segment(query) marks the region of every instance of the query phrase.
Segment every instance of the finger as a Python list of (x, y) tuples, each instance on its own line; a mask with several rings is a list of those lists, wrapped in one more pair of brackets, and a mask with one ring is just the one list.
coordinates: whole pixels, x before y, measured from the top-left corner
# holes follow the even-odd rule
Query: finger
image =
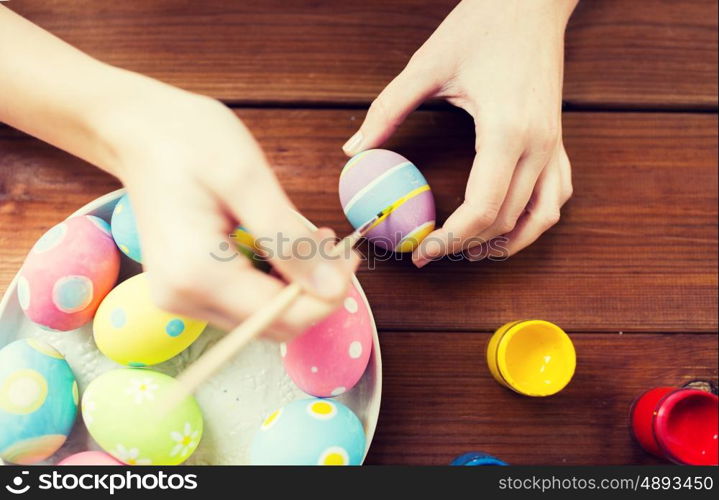
[(505, 239), (502, 245), (504, 254), (510, 257), (533, 243), (546, 231), (559, 221), (562, 202), (562, 189), (558, 164), (554, 164), (551, 168), (545, 169), (539, 179), (532, 200), (528, 206), (526, 214), (520, 220), (515, 228), (503, 237)]
[[(262, 334), (276, 341), (286, 341), (307, 329), (311, 325), (322, 319), (333, 311), (339, 305), (335, 303), (329, 303), (306, 294), (299, 297), (291, 307), (286, 311)], [(217, 316), (220, 321), (227, 316), (228, 307), (236, 316), (229, 324), (225, 323), (225, 328), (233, 328), (235, 324), (245, 320), (251, 314), (287, 286), (286, 282), (279, 280), (279, 287), (274, 279), (270, 284), (264, 280), (256, 281), (256, 276), (248, 276), (248, 282), (250, 286), (246, 288), (252, 290), (253, 297), (244, 297), (241, 307), (237, 307), (233, 304), (225, 304), (219, 303), (219, 312)], [(327, 228), (321, 228), (314, 233), (322, 243), (324, 250), (329, 253), (336, 243), (335, 232)], [(238, 293), (242, 293), (241, 289)]]
[[(313, 312), (314, 306), (311, 302), (311, 307), (306, 304), (300, 304), (302, 314), (308, 312), (309, 314), (303, 314), (298, 317), (296, 314), (286, 314), (280, 318), (280, 326), (276, 329), (274, 324), (265, 335), (274, 338), (285, 338), (288, 333), (293, 333), (293, 331), (321, 318), (326, 310), (325, 306), (327, 302), (323, 301), (319, 303), (322, 307)], [(214, 305), (198, 308), (199, 312), (197, 317), (203, 317), (208, 321), (218, 327), (229, 330), (236, 326), (236, 319), (229, 317)], [(323, 243), (325, 247), (325, 251), (329, 252), (334, 247), (337, 240), (336, 234), (332, 229), (326, 228), (320, 228), (314, 233)], [(283, 286), (287, 286), (287, 282), (283, 280), (280, 275), (273, 273), (272, 277), (280, 280)], [(289, 331), (281, 327), (284, 325), (290, 325)], [(232, 257), (224, 256), (220, 258), (227, 261)], [(235, 252), (234, 256), (240, 257), (239, 253)]]
[(401, 73), (392, 80), (375, 99), (370, 106), (361, 127), (343, 146), (343, 150), (348, 156), (352, 156), (364, 150), (377, 147), (390, 137), (396, 129), (414, 109), (418, 107), (424, 100), (438, 91), (440, 86), (438, 77), (430, 71), (426, 71), (421, 68), (422, 64), (413, 58)]
[[(229, 329), (239, 325), (256, 311), (274, 299), (287, 285), (279, 279), (260, 272), (252, 267), (233, 271), (234, 279), (221, 281), (221, 275), (228, 275), (225, 267), (228, 263), (216, 263), (215, 270), (210, 272), (216, 277), (214, 291), (209, 291), (212, 302), (212, 306), (217, 313), (217, 318), (224, 321), (222, 326)], [(309, 326), (332, 312), (339, 304), (325, 301), (308, 294), (303, 294), (263, 333), (271, 338), (285, 340), (300, 333)]]
[[(198, 195), (197, 188), (168, 178), (168, 187), (176, 198), (185, 200), (182, 204), (164, 202), (153, 193), (144, 193), (140, 187), (134, 199), (143, 249), (144, 263), (149, 275), (154, 300), (162, 309), (208, 321), (228, 331), (241, 322), (281, 291), (285, 284), (276, 278), (257, 271), (243, 254), (216, 253), (221, 242), (229, 243), (229, 232), (234, 228), (210, 193)], [(329, 313), (336, 304), (305, 295), (274, 325), (270, 326), (269, 333), (286, 335), (293, 334)], [(320, 238), (330, 238), (332, 234), (321, 230)]]
[(528, 154), (520, 160), (514, 173), (505, 199), (494, 223), (476, 236), (477, 242), (474, 246), (485, 243), (498, 236), (511, 232), (515, 227), (520, 217), (524, 212), (532, 196), (540, 174), (547, 165), (549, 159), (546, 155), (538, 154)]
[(463, 253), (468, 261), (473, 262), (483, 260), (490, 255), (490, 241), (472, 246), (467, 248)]
[[(158, 305), (164, 309), (208, 321), (220, 328), (229, 331), (244, 321), (257, 310), (272, 300), (287, 285), (279, 279), (261, 272), (254, 268), (244, 256), (238, 253), (235, 259), (213, 259), (207, 254), (191, 263), (187, 258), (170, 257), (171, 262), (185, 262), (187, 271), (179, 274), (175, 268), (174, 277), (160, 279)], [(263, 333), (272, 338), (285, 340), (299, 333), (331, 312), (338, 304), (325, 301), (305, 293)], [(200, 244), (191, 243), (184, 248), (193, 255), (199, 255)], [(197, 241), (215, 240), (221, 236), (217, 233), (210, 239), (208, 234), (197, 233)], [(332, 241), (333, 233), (326, 231), (321, 235), (328, 242)], [(155, 279), (156, 274), (150, 272), (151, 280)]]
[(570, 199), (573, 193), (573, 185), (571, 175), (571, 164), (565, 149), (562, 144), (560, 146), (559, 158), (558, 162), (560, 175), (560, 180), (562, 188), (561, 191), (561, 200), (563, 205)]
[(493, 224), (498, 216), (509, 187), (514, 169), (521, 154), (519, 143), (507, 135), (489, 134), (478, 139), (479, 148), (467, 184), (464, 203), (448, 218), (443, 227), (431, 233), (413, 253), (413, 261), (417, 267), (422, 267), (432, 260), (448, 254), (456, 253), (476, 242), (475, 237)]
[(337, 237), (335, 231), (330, 228), (322, 227), (317, 229), (314, 233), (315, 236), (320, 243), (323, 249), (323, 252), (328, 255), (337, 243)]
[[(324, 301), (306, 295), (301, 297), (271, 325), (264, 331), (260, 333), (261, 336), (277, 341), (286, 341), (298, 335), (334, 310)], [(230, 332), (245, 321), (249, 316), (241, 317), (239, 322), (235, 317), (230, 317), (221, 309), (209, 305), (205, 307), (198, 307), (194, 314), (180, 313), (194, 318), (201, 319), (226, 332)]]
[(224, 186), (225, 192), (220, 194), (232, 214), (246, 226), (255, 237), (259, 247), (282, 276), (291, 281), (296, 281), (307, 291), (321, 298), (332, 301), (337, 300), (343, 295), (359, 260), (354, 252), (348, 253), (338, 256), (330, 256), (319, 251), (321, 244), (319, 240), (300, 218), (272, 172), (261, 155), (254, 158), (255, 164), (250, 166), (252, 173), (244, 180), (252, 187), (243, 189), (241, 195), (233, 192), (239, 186)]
[[(329, 228), (323, 227), (317, 229), (314, 233), (315, 237), (319, 240), (323, 250), (323, 254), (329, 256), (331, 255), (334, 247), (337, 245), (338, 239), (335, 232)], [(288, 284), (289, 282), (275, 269), (270, 269), (270, 274), (275, 277), (283, 281), (283, 283)]]

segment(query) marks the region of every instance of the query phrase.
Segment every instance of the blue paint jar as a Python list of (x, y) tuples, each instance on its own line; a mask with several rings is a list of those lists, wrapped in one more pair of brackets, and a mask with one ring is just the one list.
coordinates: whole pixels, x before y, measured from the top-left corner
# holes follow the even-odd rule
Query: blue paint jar
[(455, 458), (450, 465), (455, 466), (507, 466), (508, 464), (501, 460), (488, 454), (480, 452), (469, 452)]

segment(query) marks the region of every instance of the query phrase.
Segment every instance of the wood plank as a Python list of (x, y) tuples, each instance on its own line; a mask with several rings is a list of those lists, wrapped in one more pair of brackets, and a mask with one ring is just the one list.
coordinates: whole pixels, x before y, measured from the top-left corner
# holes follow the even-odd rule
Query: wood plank
[[(243, 104), (267, 102), (367, 104), (400, 69), (457, 2), (453, 1), (401, 0), (390, 2), (378, 0), (317, 0), (312, 2), (280, 0), (230, 2), (223, 0), (161, 0), (150, 2), (98, 2), (90, 0), (25, 0), (7, 5), (69, 42), (107, 62), (147, 74), (176, 85), (225, 100)], [(675, 108), (717, 108), (717, 1), (711, 0), (626, 2), (621, 0), (581, 1), (568, 29), (565, 100), (575, 106)]]
[(384, 332), (381, 336), (383, 363), (383, 398), (378, 430), (367, 460), (371, 464), (447, 465), (455, 456), (480, 449), (515, 465), (589, 465), (652, 464), (660, 462), (643, 452), (632, 440), (628, 431), (628, 414), (631, 403), (641, 392), (660, 385), (678, 385), (697, 378), (717, 380), (717, 335), (672, 335), (650, 334), (622, 335), (572, 334), (578, 357), (576, 374), (570, 385), (557, 395), (547, 398), (531, 398), (520, 396), (496, 383), (488, 371), (484, 357), (489, 334), (410, 333)]
[[(717, 330), (717, 115), (594, 113), (565, 113), (565, 141), (574, 166), (575, 197), (565, 208), (562, 221), (529, 249), (506, 262), (461, 263), (442, 261), (417, 271), (407, 260), (376, 263), (375, 270), (362, 269), (359, 275), (380, 327), (393, 330), (491, 331), (508, 320), (537, 317), (556, 322), (570, 331), (681, 332), (712, 332)], [(59, 151), (5, 128), (0, 130), (0, 289), (4, 290), (33, 242), (43, 231), (86, 202), (118, 186), (112, 178)], [(359, 115), (354, 111), (294, 110), (239, 110), (264, 147), (279, 176), (300, 210), (318, 224), (333, 227), (341, 234), (350, 230), (338, 204), (336, 184), (344, 158), (339, 147), (355, 128)], [(428, 111), (415, 113), (387, 146), (408, 156), (422, 168), (435, 192), (441, 221), (461, 202), (473, 151), (470, 123), (462, 113)]]

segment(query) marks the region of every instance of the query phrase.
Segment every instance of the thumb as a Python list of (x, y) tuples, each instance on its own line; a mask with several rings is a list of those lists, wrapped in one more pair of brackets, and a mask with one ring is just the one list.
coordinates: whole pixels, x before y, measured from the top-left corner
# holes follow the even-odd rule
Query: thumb
[(267, 256), (274, 267), (286, 280), (299, 282), (305, 290), (322, 299), (332, 302), (342, 298), (360, 258), (353, 252), (345, 252), (340, 256), (323, 251), (328, 239), (334, 243), (334, 238), (325, 231), (314, 233), (303, 222), (259, 151), (255, 151), (257, 155), (247, 154), (254, 166), (251, 176), (252, 182), (245, 185), (239, 193), (235, 187), (226, 186), (223, 200), (233, 216), (253, 234), (261, 253)]
[(431, 71), (420, 71), (421, 64), (416, 62), (416, 57), (415, 56), (400, 74), (395, 77), (373, 101), (359, 130), (346, 142), (342, 148), (346, 155), (352, 156), (364, 150), (377, 147), (390, 137), (407, 116), (426, 99), (437, 92), (440, 85)]

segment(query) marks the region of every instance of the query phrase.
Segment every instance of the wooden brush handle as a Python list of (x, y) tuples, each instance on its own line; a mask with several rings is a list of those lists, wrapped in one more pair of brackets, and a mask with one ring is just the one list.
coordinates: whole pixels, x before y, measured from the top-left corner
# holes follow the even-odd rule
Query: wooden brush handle
[(183, 388), (184, 396), (180, 397), (180, 401), (193, 392), (217, 370), (221, 367), (255, 337), (266, 330), (296, 299), (302, 292), (302, 288), (295, 282), (286, 287), (273, 299), (250, 316), (241, 324), (221, 339), (203, 354), (200, 358), (177, 377), (178, 381)]
[[(295, 282), (287, 286), (274, 298), (250, 316), (241, 324), (226, 335), (208, 350), (189, 367), (177, 377), (178, 385), (178, 390), (171, 393), (164, 406), (167, 411), (173, 408), (194, 392), (202, 383), (208, 379), (248, 343), (263, 332), (287, 310), (302, 293), (302, 287)], [(341, 255), (344, 250), (353, 247), (362, 237), (362, 232), (356, 231), (340, 241), (333, 249), (331, 255), (336, 257)]]

